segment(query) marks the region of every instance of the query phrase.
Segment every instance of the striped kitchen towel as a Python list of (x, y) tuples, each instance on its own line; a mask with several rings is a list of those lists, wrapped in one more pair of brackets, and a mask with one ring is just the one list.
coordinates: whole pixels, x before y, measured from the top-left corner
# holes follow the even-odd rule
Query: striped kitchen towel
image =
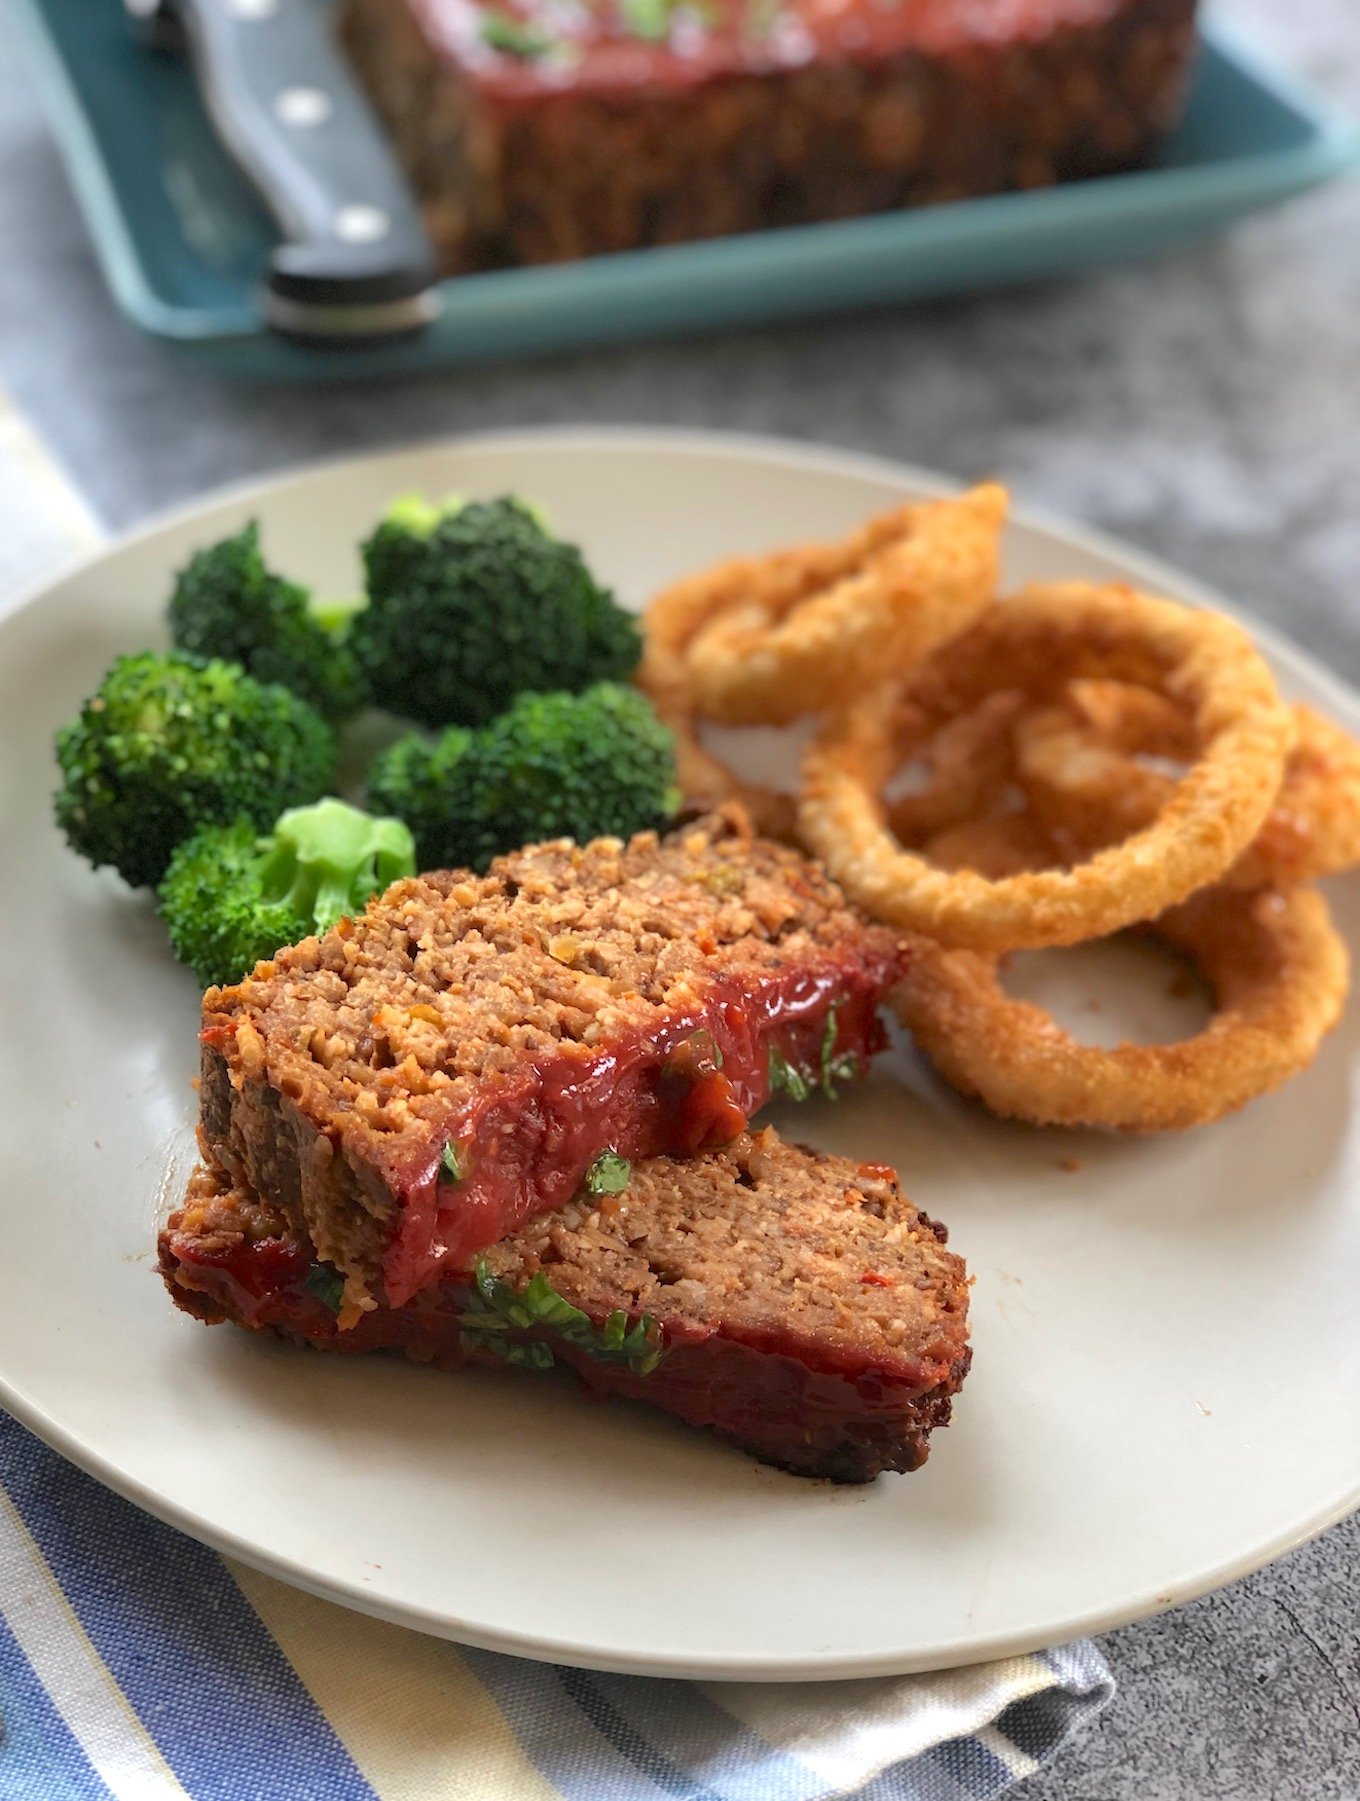
[(0, 1796), (5, 1801), (476, 1801), (945, 1801), (995, 1796), (1039, 1767), (1114, 1691), (1106, 1664), (1091, 1644), (934, 1675), (818, 1684), (706, 1684), (594, 1674), (460, 1648), (348, 1612), (227, 1561), (112, 1494), (0, 1413)]
[[(995, 1796), (1043, 1764), (1114, 1692), (1107, 1665), (1089, 1643), (939, 1675), (807, 1685), (710, 1684), (598, 1675), (459, 1648), (349, 1612), (231, 1563), (137, 1510), (58, 1457), (0, 1412), (0, 1801), (570, 1801), (938, 1801)], [(97, 527), (43, 450), (0, 394), (0, 605), (40, 571), (94, 545)]]

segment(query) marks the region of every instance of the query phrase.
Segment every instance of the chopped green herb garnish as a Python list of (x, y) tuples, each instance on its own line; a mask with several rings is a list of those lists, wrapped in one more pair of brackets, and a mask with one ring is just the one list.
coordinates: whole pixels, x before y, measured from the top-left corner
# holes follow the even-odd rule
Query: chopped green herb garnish
[(593, 1195), (619, 1194), (626, 1188), (631, 1174), (631, 1162), (614, 1151), (605, 1151), (589, 1166), (584, 1179), (584, 1186), (587, 1192)]
[(480, 26), (480, 37), (488, 46), (503, 53), (531, 60), (545, 55), (551, 47), (551, 39), (543, 32), (527, 22), (499, 9), (489, 9), (483, 13)]
[(332, 1312), (338, 1314), (341, 1308), (345, 1283), (344, 1277), (330, 1265), (318, 1262), (311, 1266), (304, 1280), (304, 1287)]
[(477, 1332), (465, 1329), (460, 1335), (460, 1342), (465, 1352), (475, 1349), (489, 1351), (508, 1365), (515, 1367), (544, 1370), (554, 1367), (555, 1361), (551, 1348), (544, 1342), (535, 1340), (525, 1341), (493, 1337), (479, 1338)]
[(672, 0), (619, 0), (619, 12), (625, 28), (633, 35), (648, 41), (664, 41), (670, 33)]
[(769, 1087), (771, 1094), (782, 1092), (795, 1102), (803, 1102), (809, 1098), (813, 1085), (777, 1048), (772, 1047), (769, 1056)]
[(771, 1094), (783, 1093), (796, 1102), (804, 1102), (818, 1087), (829, 1100), (837, 1099), (837, 1084), (856, 1079), (860, 1072), (859, 1059), (854, 1051), (836, 1052), (838, 1005), (832, 1007), (827, 1017), (820, 1046), (817, 1077), (811, 1077), (795, 1066), (776, 1048), (771, 1049), (769, 1059), (769, 1086)]
[(551, 1330), (562, 1339), (601, 1361), (623, 1363), (638, 1376), (650, 1375), (664, 1355), (659, 1324), (649, 1313), (631, 1325), (624, 1311), (614, 1310), (599, 1328), (586, 1313), (556, 1293), (540, 1270), (521, 1292), (492, 1276), (484, 1258), (478, 1260), (467, 1311), (460, 1315), (460, 1341), (465, 1352), (488, 1351), (508, 1363), (523, 1367), (546, 1368), (553, 1366), (553, 1352), (547, 1343), (509, 1338), (508, 1334), (538, 1328)]
[(706, 1028), (700, 1028), (679, 1040), (662, 1066), (663, 1077), (692, 1082), (721, 1070), (725, 1060), (722, 1048)]
[(837, 1014), (839, 1005), (834, 1005), (828, 1013), (820, 1051), (821, 1087), (827, 1098), (833, 1100), (837, 1098), (836, 1083), (856, 1080), (860, 1072), (858, 1057), (853, 1051), (846, 1051), (837, 1055), (835, 1049), (838, 1032)]
[(441, 1184), (456, 1184), (462, 1182), (466, 1173), (462, 1152), (455, 1140), (450, 1140), (445, 1143), (440, 1159), (438, 1179)]

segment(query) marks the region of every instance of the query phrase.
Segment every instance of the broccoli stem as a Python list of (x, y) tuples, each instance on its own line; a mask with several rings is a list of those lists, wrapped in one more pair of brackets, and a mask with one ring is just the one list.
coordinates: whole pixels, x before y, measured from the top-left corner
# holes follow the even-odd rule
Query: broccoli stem
[(289, 810), (278, 819), (272, 835), (273, 847), (261, 871), (261, 889), (266, 902), (283, 902), (297, 917), (311, 919), (322, 932), (401, 875), (413, 872), (414, 856), (410, 832), (398, 819), (376, 818), (335, 798), (328, 798), (308, 807)]
[(334, 798), (282, 814), (271, 833), (260, 837), (246, 819), (199, 832), (177, 850), (157, 894), (176, 957), (193, 968), (204, 985), (238, 982), (261, 959), (273, 956), (282, 946), (330, 928), (341, 917), (359, 911), (371, 896), (416, 869), (411, 832), (396, 818), (374, 818)]

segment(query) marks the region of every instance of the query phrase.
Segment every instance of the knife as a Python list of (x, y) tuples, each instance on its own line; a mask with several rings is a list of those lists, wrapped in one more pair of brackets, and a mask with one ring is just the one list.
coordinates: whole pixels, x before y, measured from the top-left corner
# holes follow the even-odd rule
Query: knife
[(323, 341), (364, 341), (419, 330), (438, 312), (437, 271), (420, 215), (382, 130), (328, 30), (326, 11), (313, 0), (125, 0), (126, 7), (154, 48), (188, 52), (210, 118), (223, 144), (264, 201), (283, 235), (265, 270), (263, 301), (268, 321), (283, 334)]

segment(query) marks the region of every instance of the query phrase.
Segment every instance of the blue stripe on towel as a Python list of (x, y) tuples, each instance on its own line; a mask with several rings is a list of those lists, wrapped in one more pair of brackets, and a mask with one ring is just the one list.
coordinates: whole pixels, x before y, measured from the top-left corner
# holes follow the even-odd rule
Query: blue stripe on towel
[(660, 1747), (643, 1736), (618, 1709), (610, 1693), (611, 1679), (602, 1679), (586, 1671), (560, 1667), (555, 1672), (562, 1689), (599, 1734), (640, 1771), (647, 1776), (662, 1794), (684, 1801), (726, 1801), (724, 1797), (675, 1763)]
[(1091, 1640), (1081, 1640), (1050, 1648), (1037, 1654), (1052, 1672), (1061, 1687), (1082, 1694), (1099, 1694), (1106, 1699), (1112, 1693), (1113, 1687), (1109, 1668)]
[(726, 1801), (813, 1801), (826, 1793), (826, 1779), (790, 1753), (769, 1742), (708, 1697), (697, 1685), (685, 1681), (611, 1675), (593, 1679), (605, 1692), (616, 1711), (646, 1742), (666, 1745), (676, 1760), (700, 1783), (706, 1783)]
[(0, 1614), (0, 1772), (0, 1796), (5, 1801), (110, 1801), (111, 1791), (94, 1769), (37, 1677), (5, 1621)]
[(181, 1783), (198, 1801), (373, 1801), (375, 1794), (215, 1553), (146, 1515), (57, 1457), (16, 1423), (0, 1414), (0, 1478), (91, 1640)]
[(1042, 1764), (1079, 1723), (1099, 1712), (1113, 1695), (1113, 1683), (1107, 1666), (1090, 1642), (1081, 1642), (1044, 1651), (1038, 1655), (1054, 1674), (1056, 1686), (1012, 1703), (995, 1720), (996, 1731), (1022, 1752)]
[(1001, 1759), (969, 1735), (944, 1742), (887, 1768), (854, 1793), (854, 1801), (987, 1801), (1016, 1780)]
[[(577, 1708), (565, 1709), (559, 1668), (545, 1663), (526, 1663), (508, 1656), (466, 1648), (460, 1652), (469, 1668), (486, 1687), (533, 1765), (570, 1801), (660, 1801), (675, 1794), (674, 1788), (660, 1785)], [(585, 1680), (609, 1680), (587, 1676)]]
[[(1014, 1777), (1004, 1760), (973, 1737), (966, 1736), (950, 1740), (928, 1751), (908, 1769), (923, 1778), (922, 1792), (928, 1795), (932, 1792), (926, 1783), (932, 1771), (939, 1779), (939, 1798), (958, 1796), (961, 1800), (994, 1796), (1013, 1783)], [(913, 1792), (904, 1785), (901, 1792), (908, 1795)]]

